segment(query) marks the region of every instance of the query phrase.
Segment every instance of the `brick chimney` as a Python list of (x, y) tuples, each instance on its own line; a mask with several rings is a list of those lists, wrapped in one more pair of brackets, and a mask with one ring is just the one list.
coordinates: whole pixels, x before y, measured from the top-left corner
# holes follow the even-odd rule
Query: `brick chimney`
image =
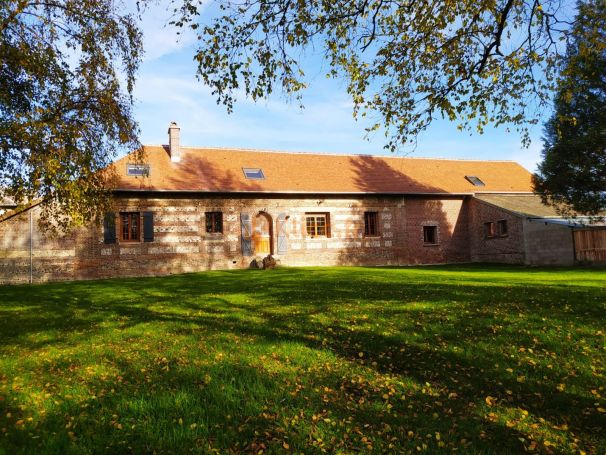
[(169, 152), (172, 162), (180, 162), (181, 157), (180, 150), (180, 128), (175, 121), (170, 123), (168, 130), (169, 140)]

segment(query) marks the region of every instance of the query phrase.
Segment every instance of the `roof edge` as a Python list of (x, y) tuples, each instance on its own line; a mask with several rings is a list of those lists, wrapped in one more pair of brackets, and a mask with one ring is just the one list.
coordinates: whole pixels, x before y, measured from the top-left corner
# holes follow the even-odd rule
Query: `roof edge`
[[(351, 153), (324, 152), (306, 151), (288, 151), (272, 149), (260, 149), (240, 147), (204, 146), (193, 146), (181, 145), (181, 149), (202, 150), (211, 150), (230, 151), (258, 153), (286, 154), (293, 155), (307, 155), (330, 156), (357, 157), (386, 158), (395, 158), (417, 160), (448, 161), (507, 163), (514, 163), (520, 165), (516, 160), (489, 160), (483, 159), (461, 158), (433, 157), (407, 156), (399, 156), (394, 154), (390, 155), (378, 155), (370, 153), (361, 153), (357, 154)], [(167, 148), (168, 144), (144, 144), (143, 148), (148, 147)]]
[(174, 190), (152, 189), (124, 189), (116, 188), (111, 191), (115, 192), (154, 193), (174, 193), (193, 194), (197, 193), (210, 194), (274, 194), (278, 195), (299, 194), (303, 195), (308, 194), (344, 195), (416, 195), (439, 196), (473, 196), (475, 193), (465, 192), (458, 193), (442, 192), (438, 193), (406, 192), (340, 192), (318, 191), (267, 191), (260, 190), (240, 191), (234, 190), (226, 191), (204, 190)]
[(44, 201), (40, 200), (37, 200), (20, 207), (18, 205), (16, 209), (11, 210), (0, 216), (0, 223), (4, 222), (14, 217), (26, 212), (35, 207), (39, 205)]

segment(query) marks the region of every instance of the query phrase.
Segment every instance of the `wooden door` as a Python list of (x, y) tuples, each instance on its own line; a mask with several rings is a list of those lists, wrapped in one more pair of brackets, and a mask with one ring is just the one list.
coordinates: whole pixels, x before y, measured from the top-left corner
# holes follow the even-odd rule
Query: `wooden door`
[(253, 240), (255, 252), (256, 255), (264, 255), (271, 254), (272, 239), (271, 218), (267, 213), (259, 213), (255, 218), (253, 233)]

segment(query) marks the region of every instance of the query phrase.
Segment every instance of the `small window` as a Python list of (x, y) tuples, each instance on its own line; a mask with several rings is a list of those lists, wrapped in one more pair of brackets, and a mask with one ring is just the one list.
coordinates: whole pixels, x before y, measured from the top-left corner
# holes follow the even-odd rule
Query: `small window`
[(264, 173), (263, 173), (262, 169), (258, 168), (243, 168), (243, 171), (246, 179), (256, 180), (260, 180), (265, 179)]
[(364, 236), (378, 236), (378, 212), (364, 212)]
[(150, 175), (150, 167), (149, 165), (137, 164), (127, 164), (127, 175), (132, 176), (144, 176), (146, 177)]
[(508, 235), (508, 227), (507, 220), (501, 220), (497, 221), (497, 229), (498, 235), (502, 237)]
[(120, 238), (122, 241), (131, 242), (139, 241), (140, 237), (140, 216), (139, 212), (120, 212), (120, 219), (121, 227), (120, 232), (121, 234)]
[(423, 226), (423, 230), (424, 242), (426, 244), (437, 244), (437, 226)]
[(479, 177), (475, 176), (465, 176), (465, 177), (469, 182), (475, 186), (485, 186), (485, 184)]
[(488, 222), (484, 223), (484, 234), (486, 239), (488, 239), (496, 237), (496, 227), (494, 222)]
[(317, 237), (330, 237), (329, 217), (329, 213), (307, 213), (306, 216), (306, 230), (307, 236), (314, 238)]
[(223, 233), (222, 218), (222, 212), (205, 212), (206, 226), (206, 233)]

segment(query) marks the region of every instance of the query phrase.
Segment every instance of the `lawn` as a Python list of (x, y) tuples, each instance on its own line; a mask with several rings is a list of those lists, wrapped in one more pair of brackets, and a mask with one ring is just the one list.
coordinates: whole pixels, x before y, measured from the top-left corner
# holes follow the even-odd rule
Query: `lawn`
[(446, 266), (414, 268), (308, 268), (211, 272), (164, 277), (0, 287), (0, 453), (356, 453), (458, 452), (463, 453), (606, 453), (606, 269), (535, 269), (495, 266)]

